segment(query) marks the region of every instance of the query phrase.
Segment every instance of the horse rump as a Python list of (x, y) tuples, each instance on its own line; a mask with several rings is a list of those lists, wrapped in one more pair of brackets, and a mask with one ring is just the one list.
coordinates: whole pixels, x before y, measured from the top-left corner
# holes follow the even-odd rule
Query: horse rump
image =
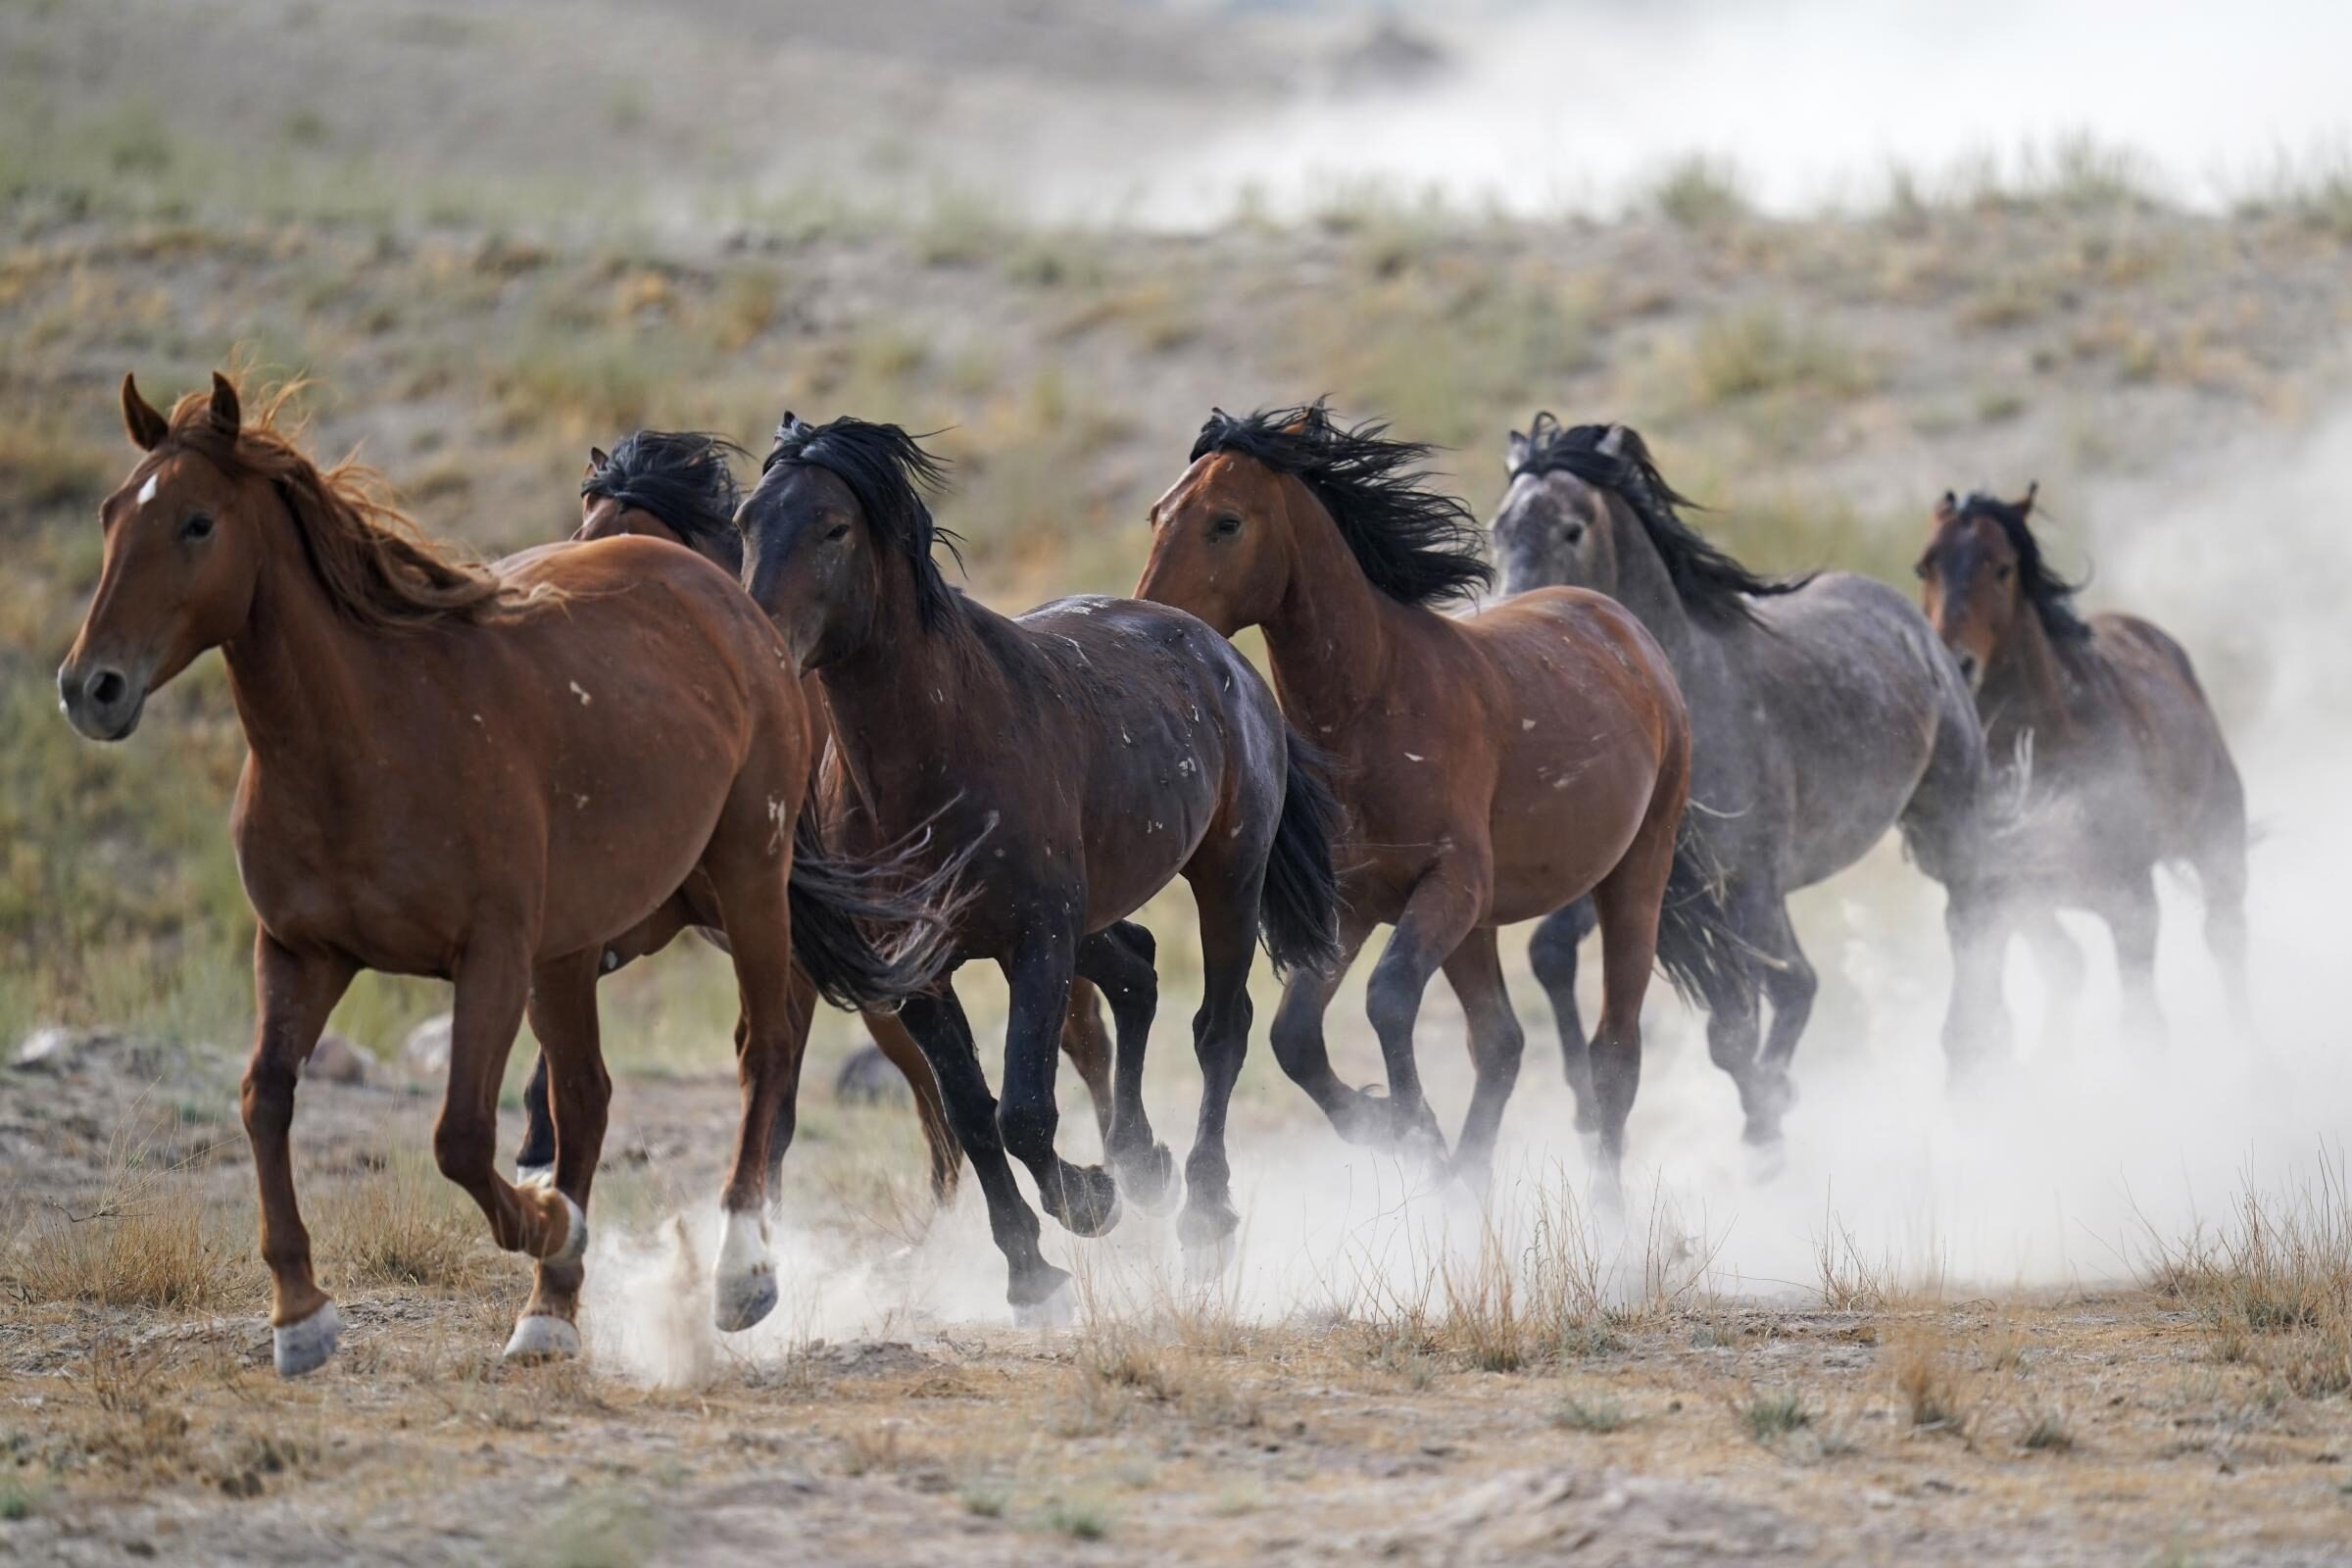
[(803, 812), (795, 824), (793, 860), (788, 884), (793, 955), (822, 997), (840, 1006), (858, 1011), (889, 1011), (936, 978), (953, 953), (955, 922), (968, 897), (958, 883), (977, 844), (965, 846), (928, 873), (916, 874), (911, 865), (931, 831), (927, 827), (890, 850), (864, 861), (836, 856), (823, 847), (809, 813)]
[(1332, 847), (1342, 822), (1342, 809), (1330, 784), (1331, 760), (1286, 722), (1286, 784), (1283, 804), (1269, 857), (1260, 897), (1260, 932), (1278, 973), (1301, 967), (1325, 971), (1339, 960), (1338, 875), (1332, 863)]

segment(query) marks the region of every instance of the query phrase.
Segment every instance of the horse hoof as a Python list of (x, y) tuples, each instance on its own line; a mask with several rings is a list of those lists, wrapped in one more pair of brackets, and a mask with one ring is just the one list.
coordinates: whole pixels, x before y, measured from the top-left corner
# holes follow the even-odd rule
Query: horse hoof
[(1156, 1216), (1169, 1212), (1178, 1194), (1175, 1161), (1167, 1145), (1155, 1143), (1143, 1152), (1130, 1154), (1116, 1161), (1114, 1170), (1122, 1196), (1145, 1213)]
[(1060, 1174), (1058, 1200), (1044, 1204), (1068, 1233), (1084, 1238), (1100, 1237), (1114, 1228), (1122, 1215), (1122, 1202), (1117, 1182), (1100, 1167), (1064, 1166)]
[(588, 1240), (588, 1227), (583, 1210), (566, 1195), (555, 1190), (554, 1196), (561, 1200), (564, 1212), (566, 1227), (564, 1240), (555, 1251), (541, 1255), (540, 1262), (549, 1268), (560, 1268), (579, 1263), (585, 1255)]
[(502, 1353), (504, 1360), (521, 1362), (575, 1358), (580, 1352), (580, 1337), (574, 1324), (565, 1319), (548, 1314), (528, 1314), (518, 1318), (512, 1335)]
[(761, 1322), (777, 1304), (779, 1292), (772, 1265), (764, 1265), (747, 1274), (718, 1280), (715, 1296), (714, 1323), (722, 1333), (740, 1333)]
[(1067, 1274), (1055, 1268), (1050, 1272), (1059, 1277), (1044, 1297), (1031, 1302), (1012, 1301), (1013, 1320), (1016, 1328), (1046, 1330), (1067, 1328), (1075, 1319), (1074, 1294)]
[(325, 1362), (337, 1347), (342, 1326), (339, 1311), (330, 1298), (306, 1318), (294, 1323), (272, 1328), (272, 1350), (275, 1369), (282, 1378), (298, 1377), (315, 1370)]

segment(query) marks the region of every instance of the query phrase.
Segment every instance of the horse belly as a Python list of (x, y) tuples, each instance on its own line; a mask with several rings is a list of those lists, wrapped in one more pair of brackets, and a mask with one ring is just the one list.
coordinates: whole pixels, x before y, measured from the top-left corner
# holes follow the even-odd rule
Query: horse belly
[(1547, 765), (1532, 778), (1506, 782), (1492, 820), (1494, 865), (1494, 921), (1500, 925), (1540, 917), (1590, 892), (1619, 863), (1647, 816), (1656, 790), (1659, 756), (1643, 737), (1629, 733), (1614, 744), (1575, 762)]

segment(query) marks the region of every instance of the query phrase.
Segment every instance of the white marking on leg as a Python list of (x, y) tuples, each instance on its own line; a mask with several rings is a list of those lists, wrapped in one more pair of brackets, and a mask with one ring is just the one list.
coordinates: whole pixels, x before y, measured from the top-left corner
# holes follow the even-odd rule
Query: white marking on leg
[(714, 1321), (723, 1332), (739, 1332), (760, 1322), (774, 1306), (777, 1297), (774, 1265), (768, 1250), (768, 1227), (763, 1213), (725, 1211), (715, 1283)]

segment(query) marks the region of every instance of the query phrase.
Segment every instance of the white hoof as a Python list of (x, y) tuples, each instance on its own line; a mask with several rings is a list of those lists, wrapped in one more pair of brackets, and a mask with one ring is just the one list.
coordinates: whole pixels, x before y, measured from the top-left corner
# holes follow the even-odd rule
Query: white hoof
[(505, 1359), (522, 1361), (574, 1358), (579, 1354), (581, 1342), (576, 1326), (566, 1319), (545, 1314), (530, 1314), (519, 1317), (502, 1355)]
[(778, 1294), (774, 1265), (767, 1249), (767, 1228), (763, 1218), (730, 1211), (725, 1216), (715, 1284), (714, 1322), (721, 1332), (736, 1333), (750, 1328), (765, 1318), (777, 1303)]
[(588, 1243), (588, 1227), (584, 1212), (568, 1196), (558, 1191), (556, 1195), (563, 1202), (567, 1221), (564, 1241), (557, 1251), (544, 1256), (539, 1260), (546, 1266), (561, 1267), (578, 1263), (584, 1256)]
[(1065, 1281), (1038, 1302), (1013, 1305), (1014, 1325), (1020, 1329), (1065, 1329), (1075, 1321), (1074, 1292), (1069, 1282)]
[(554, 1166), (550, 1164), (529, 1164), (517, 1163), (514, 1185), (520, 1188), (539, 1186), (552, 1186), (554, 1181)]
[(309, 1316), (295, 1323), (271, 1329), (274, 1367), (281, 1377), (294, 1378), (315, 1370), (325, 1362), (337, 1347), (342, 1326), (338, 1309), (331, 1298)]

